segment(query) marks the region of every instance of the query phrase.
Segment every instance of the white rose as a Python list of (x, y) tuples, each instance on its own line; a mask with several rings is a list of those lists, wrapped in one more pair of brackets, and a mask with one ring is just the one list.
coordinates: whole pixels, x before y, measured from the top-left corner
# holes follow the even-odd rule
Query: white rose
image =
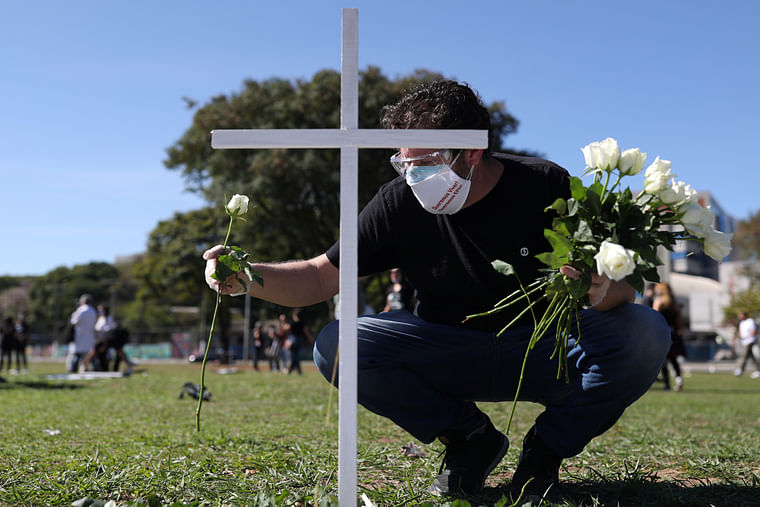
[(684, 181), (673, 181), (670, 185), (660, 192), (658, 196), (663, 203), (670, 205), (675, 205), (681, 203), (686, 200), (689, 193), (690, 188)]
[(608, 171), (616, 167), (620, 154), (619, 146), (616, 140), (612, 138), (608, 138), (602, 141), (590, 143), (582, 149), (587, 167), (592, 169)]
[(624, 150), (621, 154), (617, 165), (622, 175), (627, 175), (632, 176), (638, 174), (642, 169), (646, 159), (646, 153), (642, 153), (638, 148)]
[(652, 164), (647, 169), (645, 173), (644, 189), (647, 194), (656, 195), (663, 191), (668, 185), (669, 180), (676, 175), (671, 173), (670, 168), (670, 161), (660, 159), (659, 155)]
[(242, 215), (248, 212), (248, 207), (249, 199), (246, 195), (236, 194), (231, 198), (226, 207), (228, 214), (233, 215)]
[(621, 245), (607, 241), (603, 241), (601, 245), (599, 251), (594, 257), (596, 261), (598, 274), (602, 275), (606, 274), (612, 280), (618, 281), (633, 273), (635, 269), (634, 252), (625, 248)]
[(731, 241), (733, 234), (723, 232), (711, 229), (704, 238), (704, 242), (703, 247), (705, 254), (717, 261), (720, 262), (731, 252)]
[(715, 216), (709, 207), (703, 207), (695, 200), (688, 200), (677, 210), (680, 216), (680, 220), (689, 233), (693, 234), (698, 237), (704, 237), (713, 227)]
[(697, 202), (698, 196), (698, 192), (692, 188), (693, 187), (687, 185), (685, 192), (686, 196), (685, 197), (684, 203), (693, 202)]

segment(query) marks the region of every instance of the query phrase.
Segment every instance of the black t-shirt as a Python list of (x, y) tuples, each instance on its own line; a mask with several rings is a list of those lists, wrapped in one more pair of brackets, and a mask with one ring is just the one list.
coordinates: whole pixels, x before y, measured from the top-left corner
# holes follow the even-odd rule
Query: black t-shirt
[(117, 349), (123, 348), (125, 344), (129, 341), (129, 333), (126, 329), (119, 326), (111, 329), (106, 332), (104, 336), (104, 339), (108, 346)]
[[(403, 178), (399, 177), (382, 186), (360, 214), (358, 224), (358, 272), (363, 276), (397, 267), (401, 268), (407, 281), (415, 288), (418, 302), (417, 313), (423, 320), (497, 332), (525, 308), (519, 303), (493, 316), (474, 319), (462, 324), (465, 316), (490, 310), (494, 304), (520, 287), (514, 276), (504, 276), (493, 269), (491, 261), (500, 259), (513, 265), (522, 284), (526, 286), (541, 275), (538, 270), (545, 267), (534, 256), (551, 249), (542, 232), (551, 226), (553, 213), (543, 211), (559, 197), (569, 197), (569, 175), (563, 168), (547, 160), (496, 153), (491, 156), (504, 165), (504, 172), (497, 184), (483, 199), (453, 215), (433, 215), (422, 208)], [(339, 245), (337, 241), (326, 253), (332, 265), (339, 266)], [(532, 322), (527, 317), (518, 322), (522, 325)]]
[(290, 321), (290, 334), (299, 337), (304, 337), (305, 335), (304, 326), (305, 328), (305, 322), (301, 320), (297, 321), (293, 320), (294, 321)]

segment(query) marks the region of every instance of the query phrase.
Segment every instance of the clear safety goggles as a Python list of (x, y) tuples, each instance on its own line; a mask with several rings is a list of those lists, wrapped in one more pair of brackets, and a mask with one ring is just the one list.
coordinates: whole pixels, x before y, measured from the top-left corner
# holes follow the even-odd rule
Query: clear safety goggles
[(426, 168), (431, 171), (438, 171), (442, 165), (448, 165), (452, 163), (452, 150), (442, 150), (431, 153), (413, 157), (403, 157), (399, 151), (390, 158), (390, 162), (399, 175), (406, 177), (408, 171), (419, 172), (425, 172)]

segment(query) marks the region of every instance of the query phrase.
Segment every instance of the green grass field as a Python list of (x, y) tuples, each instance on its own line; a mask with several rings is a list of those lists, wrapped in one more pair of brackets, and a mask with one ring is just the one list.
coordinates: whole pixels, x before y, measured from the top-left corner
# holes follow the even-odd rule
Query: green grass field
[[(200, 365), (154, 364), (142, 367), (130, 378), (83, 381), (46, 380), (45, 374), (63, 372), (61, 363), (32, 363), (29, 375), (7, 376), (0, 386), (0, 468), (0, 504), (5, 505), (69, 505), (82, 498), (94, 499), (94, 506), (113, 499), (117, 505), (332, 505), (337, 491), (337, 394), (328, 405), (330, 388), (310, 364), (302, 376), (253, 371), (240, 366), (237, 373), (222, 375), (211, 364), (205, 378), (213, 399), (203, 405), (200, 434), (195, 429), (195, 399), (177, 399), (185, 381), (200, 382)], [(560, 475), (569, 505), (714, 505), (719, 506), (760, 505), (760, 381), (723, 374), (693, 374), (682, 392), (665, 392), (659, 383), (627, 411), (615, 427), (589, 444), (583, 453), (564, 462)], [(377, 505), (445, 505), (445, 501), (427, 495), (426, 488), (439, 467), (441, 444), (420, 445), (428, 456), (421, 458), (404, 457), (402, 449), (412, 438), (388, 421), (359, 408), (359, 493), (364, 493)], [(541, 408), (531, 404), (520, 404), (510, 436), (513, 445), (502, 463), (490, 477), (483, 495), (467, 499), (473, 505), (503, 504), (519, 453), (521, 437)], [(505, 428), (510, 404), (482, 404), (499, 428)]]

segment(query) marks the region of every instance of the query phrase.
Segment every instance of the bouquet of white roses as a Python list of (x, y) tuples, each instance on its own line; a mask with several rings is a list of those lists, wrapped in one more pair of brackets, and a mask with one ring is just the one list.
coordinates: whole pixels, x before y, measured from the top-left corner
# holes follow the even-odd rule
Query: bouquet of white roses
[[(543, 232), (553, 250), (536, 256), (547, 267), (541, 277), (497, 303), (492, 310), (468, 317), (473, 318), (498, 312), (519, 302), (526, 307), (500, 331), (500, 335), (527, 313), (533, 316), (534, 328), (525, 357), (518, 387), (519, 394), (528, 353), (551, 326), (555, 325), (555, 348), (552, 356), (558, 359), (557, 378), (564, 374), (567, 380), (567, 353), (571, 327), (578, 325), (577, 312), (588, 304), (587, 295), (590, 288), (592, 271), (607, 276), (614, 281), (625, 280), (639, 292), (643, 292), (645, 281), (659, 282), (657, 267), (662, 264), (656, 253), (659, 246), (670, 250), (678, 239), (693, 239), (699, 241), (708, 256), (720, 261), (730, 253), (730, 235), (713, 229), (715, 217), (709, 207), (704, 207), (697, 201), (697, 192), (684, 182), (676, 180), (670, 169), (670, 161), (658, 158), (646, 169), (643, 191), (637, 195), (620, 183), (623, 178), (641, 173), (647, 156), (636, 147), (621, 152), (616, 140), (608, 138), (603, 141), (591, 143), (582, 149), (586, 164), (584, 175), (593, 174), (593, 183), (585, 187), (580, 178), (572, 177), (570, 181), (571, 198), (558, 198), (546, 211), (556, 214), (551, 228)], [(514, 270), (508, 263), (498, 260), (493, 262), (494, 269), (506, 275), (514, 275)], [(572, 266), (580, 275), (576, 280), (559, 272), (562, 266)], [(533, 306), (541, 300), (549, 303), (544, 315), (535, 315)], [(511, 409), (513, 414), (518, 393)]]

